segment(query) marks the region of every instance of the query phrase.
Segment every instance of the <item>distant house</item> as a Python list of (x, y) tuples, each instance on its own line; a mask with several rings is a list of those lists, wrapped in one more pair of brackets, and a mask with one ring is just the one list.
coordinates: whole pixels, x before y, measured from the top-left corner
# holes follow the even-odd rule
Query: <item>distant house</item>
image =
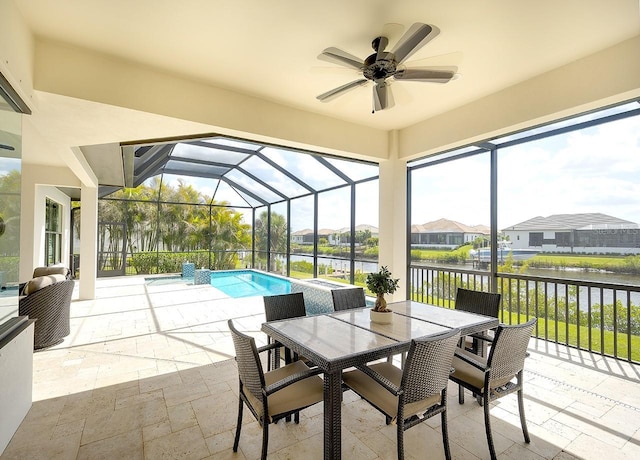
[(543, 252), (604, 253), (633, 254), (640, 254), (640, 228), (637, 223), (599, 213), (585, 213), (583, 214), (560, 214), (543, 217), (539, 216), (503, 229), (503, 235), (511, 241), (513, 249), (522, 248), (539, 249)]
[(327, 239), (328, 243), (332, 245), (336, 245), (339, 240), (339, 235), (336, 230), (325, 228), (318, 230), (318, 238), (323, 238)]
[(411, 225), (411, 246), (417, 248), (423, 247), (442, 248), (454, 248), (466, 243), (472, 243), (477, 237), (489, 236), (490, 232), (489, 227), (482, 225), (470, 226), (454, 221), (442, 218), (438, 220), (419, 225)]
[[(350, 227), (344, 227), (335, 231), (336, 239), (328, 241), (332, 244), (348, 245), (351, 243), (350, 232)], [(361, 225), (356, 225), (355, 229), (356, 235), (361, 232), (369, 232), (372, 238), (377, 238), (379, 234), (378, 228), (374, 226), (365, 224), (359, 224)], [(360, 244), (356, 239), (356, 245)]]
[[(326, 238), (330, 245), (350, 244), (350, 240), (349, 236), (350, 230), (349, 226), (338, 229), (331, 229), (325, 228), (318, 231), (319, 238)], [(301, 244), (313, 244), (314, 240), (314, 233), (312, 229), (304, 229), (291, 233), (291, 242)], [(371, 233), (371, 237), (378, 237), (378, 229), (377, 227), (365, 224), (356, 225), (356, 233), (359, 232), (369, 231)]]
[(312, 229), (304, 229), (291, 233), (291, 242), (301, 244), (313, 244), (314, 240), (314, 234)]

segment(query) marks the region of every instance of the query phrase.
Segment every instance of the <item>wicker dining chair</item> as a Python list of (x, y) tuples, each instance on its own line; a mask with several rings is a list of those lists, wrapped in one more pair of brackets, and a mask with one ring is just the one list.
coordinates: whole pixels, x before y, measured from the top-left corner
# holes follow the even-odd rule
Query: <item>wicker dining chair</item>
[[(517, 391), (521, 425), (525, 442), (530, 442), (524, 411), (523, 392), (523, 371), (529, 340), (537, 319), (533, 318), (526, 323), (518, 325), (499, 325), (487, 359), (481, 357), (466, 350), (457, 349), (452, 364), (454, 371), (449, 378), (454, 382), (481, 397), (484, 411), (485, 428), (491, 459), (497, 459), (492, 437), (490, 421), (490, 402)], [(464, 404), (464, 392), (459, 394), (459, 403)]]
[[(499, 313), (501, 298), (501, 294), (458, 288), (456, 294), (455, 305), (455, 309), (497, 318)], [(480, 340), (487, 342), (493, 342), (494, 331), (486, 331), (488, 332), (477, 334), (473, 334), (464, 338), (462, 345), (466, 348), (478, 354), (481, 345)]]
[(461, 333), (456, 328), (439, 335), (412, 340), (404, 367), (400, 369), (386, 361), (366, 366), (358, 366), (356, 370), (343, 373), (343, 383), (385, 415), (387, 424), (395, 422), (397, 426), (397, 455), (399, 460), (404, 459), (404, 431), (437, 414), (441, 414), (443, 444), (446, 458), (451, 459), (448, 437), (447, 422), (447, 386), (453, 357)]
[(239, 401), (238, 416), (233, 451), (237, 453), (241, 432), (244, 403), (262, 427), (263, 434), (261, 456), (263, 460), (267, 457), (269, 430), (269, 424), (277, 421), (323, 400), (323, 380), (317, 375), (323, 371), (317, 369), (313, 370), (308, 368), (303, 362), (297, 361), (274, 370), (265, 374), (258, 354), (280, 344), (274, 343), (258, 349), (255, 344), (255, 339), (238, 331), (235, 327), (232, 320), (227, 320), (234, 344), (239, 377)]
[[(306, 316), (306, 310), (303, 292), (294, 293), (268, 296), (263, 297), (266, 321), (268, 322)], [(269, 350), (268, 355), (267, 370), (278, 367), (276, 362), (279, 358), (279, 348), (273, 350)], [(293, 355), (289, 349), (285, 348), (285, 363), (288, 364), (299, 357)], [(271, 337), (267, 337), (270, 344), (271, 342)]]
[(333, 301), (334, 311), (341, 311), (366, 307), (366, 302), (364, 289), (360, 287), (355, 287), (351, 288), (343, 288), (331, 290)]

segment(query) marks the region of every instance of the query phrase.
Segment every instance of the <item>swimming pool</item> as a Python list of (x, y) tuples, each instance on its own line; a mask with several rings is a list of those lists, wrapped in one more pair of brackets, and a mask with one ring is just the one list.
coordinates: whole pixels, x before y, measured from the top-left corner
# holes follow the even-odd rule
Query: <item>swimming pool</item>
[(216, 271), (211, 273), (211, 285), (233, 298), (271, 295), (286, 294), (291, 292), (291, 283), (286, 279), (250, 270), (234, 270), (232, 271)]
[[(232, 270), (228, 271), (219, 271), (211, 272), (211, 285), (229, 296), (234, 298), (284, 294), (291, 292), (291, 285), (290, 281), (284, 278), (250, 270)], [(183, 278), (180, 276), (171, 275), (173, 276), (165, 276), (145, 278), (145, 283), (149, 285), (184, 284), (193, 285), (193, 278)]]

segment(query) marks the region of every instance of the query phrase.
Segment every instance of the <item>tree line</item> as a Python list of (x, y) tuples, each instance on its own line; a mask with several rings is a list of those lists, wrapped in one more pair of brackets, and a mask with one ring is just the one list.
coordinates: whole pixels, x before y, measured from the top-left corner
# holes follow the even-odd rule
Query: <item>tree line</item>
[[(181, 179), (174, 185), (164, 183), (158, 177), (135, 188), (122, 189), (99, 201), (98, 220), (103, 223), (112, 222), (124, 224), (124, 232), (118, 232), (117, 227), (101, 224), (98, 237), (100, 252), (115, 257), (124, 240), (129, 264), (133, 265), (138, 273), (160, 273), (170, 271), (179, 271), (180, 264), (187, 258), (195, 259), (199, 265), (218, 270), (236, 268), (239, 260), (238, 253), (252, 251), (252, 225), (244, 221), (244, 215), (224, 201), (218, 201), (194, 188)], [(285, 217), (276, 213), (271, 213), (271, 237), (268, 241), (268, 210), (263, 210), (255, 220), (255, 246), (257, 251), (267, 251), (267, 240), (271, 252), (286, 252), (287, 226)], [(104, 257), (99, 263), (102, 270), (115, 262)], [(151, 253), (159, 254), (155, 258)]]

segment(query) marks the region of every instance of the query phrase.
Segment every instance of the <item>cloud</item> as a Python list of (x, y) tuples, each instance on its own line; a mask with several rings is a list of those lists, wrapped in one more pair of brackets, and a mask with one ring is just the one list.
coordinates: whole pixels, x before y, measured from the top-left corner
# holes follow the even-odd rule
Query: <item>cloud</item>
[[(553, 214), (599, 212), (640, 223), (640, 116), (626, 119), (498, 150), (498, 227), (503, 228), (539, 215), (546, 216)], [(489, 153), (424, 168), (413, 173), (412, 180), (413, 189), (412, 220), (414, 224), (442, 218), (456, 220), (466, 224), (489, 223)]]

